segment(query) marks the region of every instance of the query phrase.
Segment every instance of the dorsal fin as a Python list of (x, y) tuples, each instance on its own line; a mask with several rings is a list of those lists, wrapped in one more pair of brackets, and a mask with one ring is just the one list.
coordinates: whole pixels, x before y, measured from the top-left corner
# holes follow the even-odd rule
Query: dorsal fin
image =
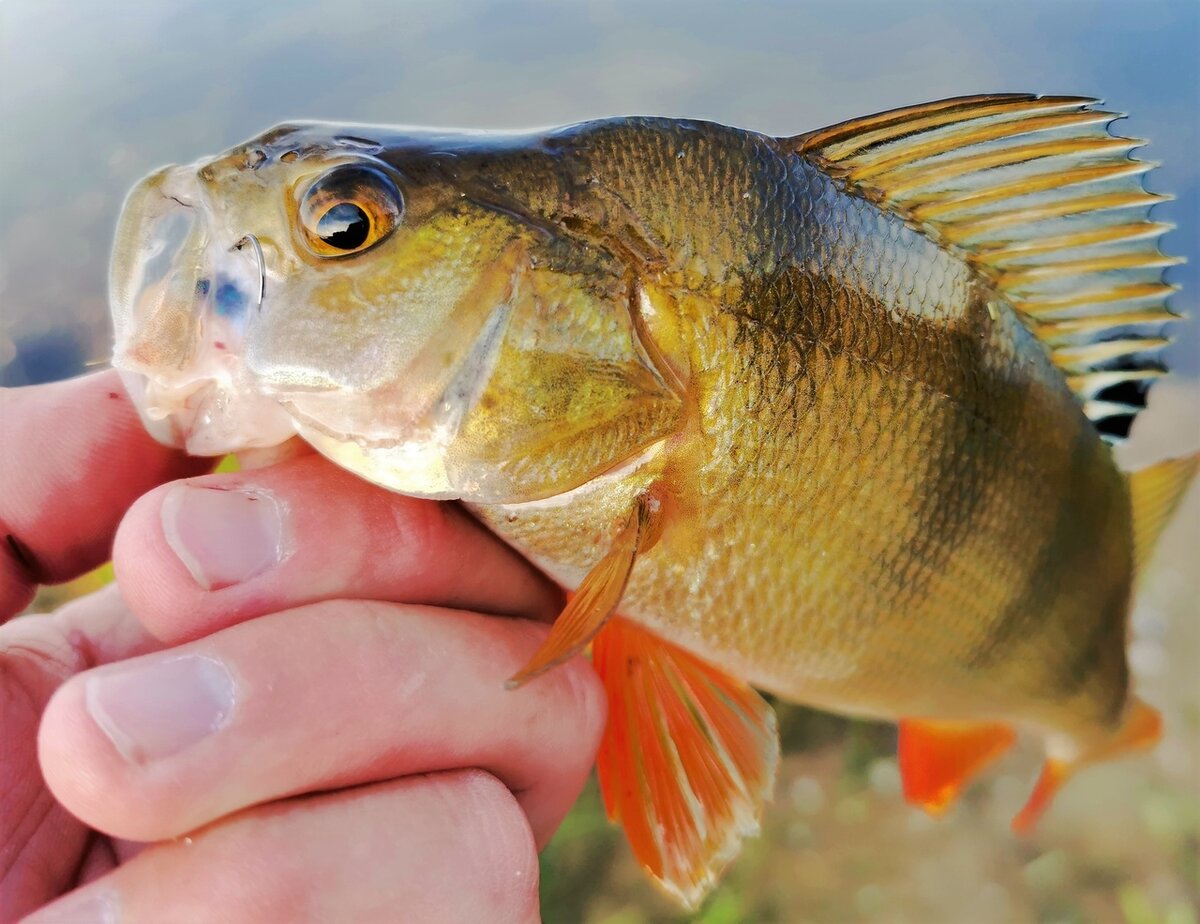
[(782, 141), (785, 147), (809, 160), (854, 193), (897, 215), (941, 245), (959, 253), (992, 282), (1046, 348), (1104, 437), (1124, 437), (1133, 416), (1144, 405), (1145, 384), (1165, 371), (1155, 356), (1168, 341), (1162, 335), (1163, 325), (1179, 318), (1166, 304), (1175, 287), (1163, 281), (1163, 268), (1181, 261), (1160, 252), (1157, 238), (1173, 226), (1148, 219), (1153, 204), (1171, 197), (1147, 192), (1141, 176), (1155, 165), (1129, 157), (1144, 142), (1110, 134), (1108, 125), (1121, 115), (1100, 110), (1092, 98), (1007, 94), (956, 98), (867, 116)]

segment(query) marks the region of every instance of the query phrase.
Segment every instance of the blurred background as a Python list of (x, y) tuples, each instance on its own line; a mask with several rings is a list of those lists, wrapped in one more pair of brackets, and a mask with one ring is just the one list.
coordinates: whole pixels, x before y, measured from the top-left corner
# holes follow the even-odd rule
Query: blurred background
[[(1200, 1), (1002, 0), (674, 3), (481, 2), (400, 3), (383, 0), (293, 0), (285, 5), (219, 0), (5, 0), (0, 5), (0, 202), (0, 385), (22, 385), (73, 375), (109, 357), (106, 272), (113, 225), (126, 189), (151, 168), (214, 153), (289, 117), (495, 128), (532, 127), (620, 114), (688, 115), (784, 136), (890, 107), (955, 95), (1001, 91), (1087, 94), (1131, 115), (1118, 130), (1152, 142), (1141, 156), (1164, 163), (1147, 180), (1152, 190), (1176, 194), (1154, 217), (1176, 223), (1163, 248), (1192, 261), (1168, 272), (1183, 288), (1173, 304), (1194, 317), (1178, 327), (1169, 358), (1182, 375), (1156, 389), (1123, 457), (1131, 465), (1200, 446), (1200, 325), (1196, 320), (1200, 218)], [(697, 921), (1046, 922), (1120, 921), (1129, 924), (1197, 924), (1200, 887), (1200, 499), (1194, 490), (1140, 588), (1130, 656), (1144, 696), (1165, 711), (1167, 738), (1153, 755), (1091, 770), (1069, 786), (1034, 839), (1016, 840), (1006, 826), (1031, 786), (1038, 759), (1032, 746), (1019, 750), (947, 818), (934, 822), (901, 804), (892, 728), (780, 707), (787, 755), (762, 839), (750, 844)], [(684, 920), (644, 882), (590, 788), (543, 859), (545, 921), (617, 924)]]

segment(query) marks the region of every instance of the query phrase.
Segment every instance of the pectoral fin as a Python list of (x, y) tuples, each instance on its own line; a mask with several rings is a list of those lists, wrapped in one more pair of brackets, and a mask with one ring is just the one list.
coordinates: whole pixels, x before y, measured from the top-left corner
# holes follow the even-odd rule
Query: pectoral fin
[(1015, 731), (1005, 724), (926, 720), (902, 720), (899, 725), (898, 757), (905, 797), (910, 803), (919, 805), (932, 814), (939, 814), (953, 802), (969, 782), (990, 763), (1006, 751), (1015, 742)]
[(639, 496), (637, 504), (609, 550), (586, 576), (564, 610), (557, 618), (549, 635), (523, 668), (506, 682), (507, 689), (514, 689), (583, 651), (615, 611), (623, 594), (638, 553), (650, 547), (658, 537), (660, 505), (659, 498), (650, 491)]
[(613, 618), (593, 644), (593, 663), (608, 692), (609, 720), (596, 763), (609, 819), (621, 822), (637, 859), (663, 889), (690, 908), (695, 908), (715, 884), (722, 869), (738, 852), (742, 838), (758, 833), (760, 812), (772, 788), (780, 751), (772, 708), (746, 684), (731, 678), (701, 660), (621, 618)]

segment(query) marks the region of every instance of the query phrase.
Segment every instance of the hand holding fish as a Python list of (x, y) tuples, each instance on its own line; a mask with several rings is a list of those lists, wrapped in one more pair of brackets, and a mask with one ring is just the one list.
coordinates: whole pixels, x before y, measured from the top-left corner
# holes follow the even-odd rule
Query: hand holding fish
[(310, 454), (255, 471), (194, 477), (204, 466), (147, 438), (114, 373), (3, 394), (0, 516), (8, 542), (0, 563), (0, 619), (27, 606), (36, 583), (69, 579), (113, 555), (119, 583), (48, 616), (16, 619), (0, 628), (0, 793), (0, 918), (157, 920), (248, 915), (263, 919), (387, 915), (402, 907), (407, 920), (536, 920), (538, 847), (544, 845), (578, 793), (591, 765), (604, 721), (603, 692), (582, 658), (512, 694), (500, 686), (535, 651), (547, 632), (525, 616), (548, 620), (562, 604), (557, 589), (458, 509), (381, 492)]

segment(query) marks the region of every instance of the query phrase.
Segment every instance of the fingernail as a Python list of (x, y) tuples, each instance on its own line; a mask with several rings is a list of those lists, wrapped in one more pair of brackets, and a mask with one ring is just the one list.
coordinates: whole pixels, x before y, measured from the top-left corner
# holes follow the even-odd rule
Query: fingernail
[(161, 510), (164, 535), (170, 547), (203, 589), (215, 590), (248, 580), (270, 569), (285, 557), (283, 519), (280, 506), (273, 495), (260, 489), (224, 490), (179, 483), (172, 488), (164, 499)]
[(132, 763), (145, 763), (175, 754), (222, 728), (228, 721), (234, 706), (234, 681), (226, 667), (216, 659), (200, 655), (182, 655), (173, 657), (154, 657), (119, 668), (110, 668), (90, 674), (85, 683), (85, 705), (91, 717), (123, 756)]
[(116, 897), (110, 890), (100, 889), (90, 889), (80, 894), (68, 895), (50, 906), (35, 912), (22, 920), (21, 924), (116, 924), (119, 919)]

